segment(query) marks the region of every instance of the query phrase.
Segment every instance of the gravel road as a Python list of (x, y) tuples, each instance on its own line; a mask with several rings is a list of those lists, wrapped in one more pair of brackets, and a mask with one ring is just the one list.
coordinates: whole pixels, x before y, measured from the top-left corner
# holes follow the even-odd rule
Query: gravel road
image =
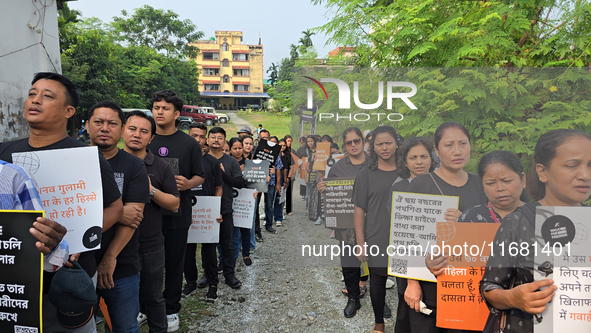
[[(323, 226), (317, 226), (304, 215), (305, 203), (299, 195), (294, 195), (294, 214), (284, 221), (283, 226), (277, 227), (277, 234), (271, 234), (263, 230), (264, 242), (257, 245), (251, 266), (246, 267), (239, 257), (237, 264), (237, 276), (244, 284), (239, 290), (233, 290), (223, 283), (224, 279), (221, 275), (217, 301), (210, 309), (210, 315), (199, 321), (195, 321), (188, 332), (371, 332), (373, 327), (373, 314), (369, 294), (361, 300), (362, 306), (355, 317), (348, 319), (343, 316), (343, 309), (348, 299), (339, 290), (345, 285), (341, 280), (342, 275), (338, 268), (340, 260), (336, 259), (331, 264), (330, 257), (302, 257), (302, 245), (329, 245), (336, 244), (335, 240), (329, 238), (331, 231)], [(392, 310), (394, 316), (386, 321), (386, 332), (394, 332), (394, 321), (397, 299), (396, 287), (387, 290), (387, 302)], [(192, 297), (203, 299), (207, 290), (199, 290)]]

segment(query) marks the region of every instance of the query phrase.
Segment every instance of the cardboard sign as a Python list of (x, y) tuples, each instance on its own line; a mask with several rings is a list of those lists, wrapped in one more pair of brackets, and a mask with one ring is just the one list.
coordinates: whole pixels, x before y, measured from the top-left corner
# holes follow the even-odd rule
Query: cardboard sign
[(39, 185), (39, 192), (42, 203), (48, 218), (57, 222), (67, 228), (67, 233), (64, 238), (69, 246), (70, 253), (84, 252), (100, 248), (102, 232), (103, 208), (103, 197), (101, 176), (97, 146), (76, 148), (17, 153), (12, 154), (13, 162), (29, 172)]
[(267, 160), (246, 160), (245, 162), (243, 176), (247, 184), (247, 187), (251, 189), (255, 189), (259, 192), (267, 193), (268, 189), (268, 185), (267, 178), (269, 176), (269, 172), (270, 162)]
[(390, 244), (393, 248), (389, 257), (388, 271), (390, 275), (418, 280), (436, 282), (435, 278), (425, 265), (425, 259), (432, 245), (436, 245), (437, 235), (436, 222), (445, 221), (444, 214), (448, 208), (458, 208), (459, 197), (400, 192), (392, 192), (392, 203)]
[(12, 211), (0, 210), (0, 332), (42, 332), (41, 304), (42, 300), (43, 257), (35, 245), (37, 239), (30, 234), (29, 230), (36, 218), (44, 216), (44, 212), (30, 211)]
[(192, 223), (189, 229), (187, 243), (219, 243), (219, 236), (220, 224), (215, 219), (220, 216), (221, 202), (221, 197), (215, 196), (192, 196)]
[(591, 240), (588, 235), (591, 230), (591, 222), (588, 217), (591, 212), (589, 207), (540, 206), (536, 207), (535, 236), (536, 244), (529, 247), (529, 251), (535, 251), (534, 266), (534, 280), (553, 279), (554, 285), (558, 287), (553, 298), (552, 302), (548, 303), (546, 311), (534, 318), (534, 333), (571, 332), (591, 332)]
[(330, 142), (319, 142), (316, 146), (315, 158), (312, 170), (325, 170), (326, 168), (326, 163), (328, 159), (330, 156)]
[(345, 229), (354, 228), (353, 213), (354, 215), (355, 206), (351, 200), (353, 189), (355, 179), (343, 178), (333, 178), (325, 180), (327, 188), (323, 194), (324, 202), (325, 224), (326, 228), (339, 229)]
[(302, 157), (298, 162), (299, 172), (299, 176), (297, 179), (297, 183), (301, 185), (306, 185), (307, 165), (308, 165), (307, 161), (307, 157)]
[(275, 166), (275, 162), (279, 155), (281, 151), (281, 146), (270, 141), (266, 140), (260, 140), (256, 150), (253, 156), (253, 159), (266, 160), (270, 161), (271, 165)]
[(479, 283), (482, 278), (491, 249), (489, 244), (493, 241), (500, 223), (487, 223), (437, 222), (437, 243), (448, 257), (447, 269), (437, 279), (437, 327), (452, 329), (482, 331), (485, 325), (490, 312), (479, 290)]
[(233, 188), (233, 218), (234, 226), (242, 228), (252, 229), (256, 205), (256, 199), (254, 196), (255, 190), (250, 189), (246, 188), (241, 189)]

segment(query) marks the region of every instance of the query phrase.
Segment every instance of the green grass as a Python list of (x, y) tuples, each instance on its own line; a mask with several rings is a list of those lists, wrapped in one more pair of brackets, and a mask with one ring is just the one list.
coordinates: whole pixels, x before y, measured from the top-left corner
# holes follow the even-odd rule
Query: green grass
[(266, 112), (257, 112), (255, 113), (239, 113), (238, 116), (243, 119), (249, 122), (256, 128), (258, 128), (258, 124), (262, 124), (264, 128), (269, 131), (271, 136), (277, 136), (278, 138), (282, 138), (286, 135), (291, 133), (291, 115), (278, 114)]

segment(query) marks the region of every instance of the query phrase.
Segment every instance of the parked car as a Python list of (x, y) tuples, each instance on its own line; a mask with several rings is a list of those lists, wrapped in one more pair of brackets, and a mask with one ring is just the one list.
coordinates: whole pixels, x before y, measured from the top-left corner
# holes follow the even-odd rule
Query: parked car
[(229, 116), (225, 114), (219, 113), (217, 113), (215, 108), (211, 107), (201, 107), (201, 108), (205, 113), (216, 116), (220, 123), (227, 123), (229, 120)]
[(122, 108), (122, 112), (123, 110), (124, 114), (127, 113), (134, 111), (141, 111), (145, 113), (147, 115), (151, 117), (153, 117), (152, 111), (148, 109), (130, 108)]
[(180, 129), (184, 130), (188, 130), (190, 127), (190, 126), (194, 121), (192, 117), (183, 116), (179, 116), (176, 120), (176, 126)]
[(211, 126), (217, 123), (220, 120), (214, 115), (205, 113), (199, 106), (188, 105), (184, 105), (181, 111), (180, 116), (192, 117), (195, 122), (200, 122), (205, 123), (206, 126)]
[(249, 104), (248, 107), (249, 108), (253, 110), (259, 110), (261, 109), (261, 105), (257, 104)]

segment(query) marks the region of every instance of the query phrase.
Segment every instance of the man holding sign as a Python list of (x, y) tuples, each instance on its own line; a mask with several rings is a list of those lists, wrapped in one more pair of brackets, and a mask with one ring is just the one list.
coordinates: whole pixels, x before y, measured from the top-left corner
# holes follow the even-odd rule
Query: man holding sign
[[(0, 144), (0, 159), (12, 163), (12, 153), (84, 147), (86, 145), (67, 135), (67, 120), (74, 115), (79, 102), (79, 96), (73, 84), (68, 78), (56, 73), (37, 73), (34, 78), (26, 100), (24, 114), (30, 129), (30, 137)], [(105, 158), (99, 153), (103, 198), (103, 232), (107, 230), (117, 222), (123, 213), (123, 207), (114, 177), (110, 167)], [(64, 326), (57, 321), (56, 310), (45, 296), (43, 304), (43, 320), (45, 331), (64, 331)], [(78, 255), (73, 255), (71, 259), (77, 259), (82, 267), (90, 277), (95, 276), (97, 267), (93, 252), (85, 252)], [(58, 237), (55, 233), (60, 233), (60, 229), (57, 224), (46, 224), (38, 220), (38, 225), (34, 227), (47, 235), (54, 235), (54, 240)], [(70, 329), (70, 332), (93, 332), (97, 329), (94, 321), (91, 317), (89, 322), (75, 329)], [(44, 273), (44, 293), (48, 292), (54, 273)], [(47, 245), (51, 242), (41, 241)]]

